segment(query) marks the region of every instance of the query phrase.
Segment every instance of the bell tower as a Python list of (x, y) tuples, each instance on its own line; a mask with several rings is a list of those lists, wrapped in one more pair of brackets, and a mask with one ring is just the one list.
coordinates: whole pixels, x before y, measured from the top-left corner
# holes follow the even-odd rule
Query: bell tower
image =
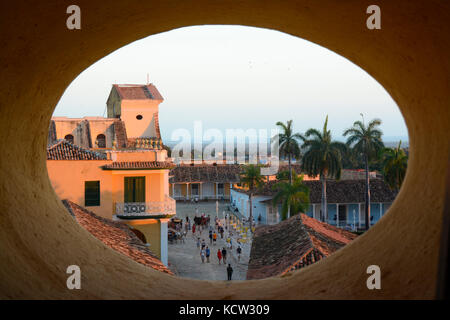
[(153, 84), (140, 85), (142, 84), (114, 84), (107, 101), (107, 112), (108, 118), (120, 118), (125, 124), (128, 138), (137, 138), (148, 137), (161, 138), (158, 119), (159, 105), (164, 99)]

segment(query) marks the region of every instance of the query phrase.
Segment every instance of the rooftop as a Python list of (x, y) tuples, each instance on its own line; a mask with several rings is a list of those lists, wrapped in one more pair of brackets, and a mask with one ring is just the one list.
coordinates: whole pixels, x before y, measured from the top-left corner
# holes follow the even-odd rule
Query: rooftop
[(239, 182), (239, 175), (242, 169), (240, 165), (234, 164), (216, 164), (184, 165), (175, 166), (171, 171), (171, 177), (169, 181), (171, 183), (203, 182), (233, 183)]
[[(365, 201), (365, 180), (327, 180), (327, 199), (328, 203), (361, 203)], [(395, 194), (382, 179), (370, 179), (371, 202), (393, 202), (395, 198)], [(309, 180), (303, 182), (310, 190), (310, 203), (313, 204), (321, 203), (322, 183), (320, 180)], [(254, 195), (272, 196), (276, 193), (275, 184), (279, 181), (271, 181), (265, 184), (260, 188), (253, 191)], [(235, 188), (236, 191), (249, 194), (249, 191), (244, 189)]]
[(63, 139), (58, 141), (54, 144), (48, 147), (47, 148), (47, 160), (106, 160), (107, 158), (105, 153), (96, 152), (85, 149), (72, 144), (66, 140)]
[(121, 99), (132, 100), (144, 100), (148, 99), (157, 100), (163, 100), (163, 98), (156, 87), (152, 84), (143, 85), (141, 84), (113, 84), (113, 86), (117, 91)]
[(328, 256), (356, 238), (355, 234), (340, 229), (319, 221), (306, 215), (303, 214), (292, 217), (275, 225), (267, 226), (258, 226), (255, 231), (253, 239), (247, 275), (247, 280), (258, 279), (281, 275), (293, 270), (304, 267), (324, 258)]
[(115, 162), (102, 166), (102, 169), (107, 170), (139, 170), (160, 169), (170, 169), (174, 167), (173, 163), (164, 161), (124, 161), (122, 162)]
[(127, 256), (137, 262), (153, 269), (170, 274), (173, 274), (145, 245), (132, 231), (127, 225), (104, 218), (103, 218), (68, 200), (63, 200), (63, 203), (71, 214), (81, 226), (106, 245), (111, 248)]

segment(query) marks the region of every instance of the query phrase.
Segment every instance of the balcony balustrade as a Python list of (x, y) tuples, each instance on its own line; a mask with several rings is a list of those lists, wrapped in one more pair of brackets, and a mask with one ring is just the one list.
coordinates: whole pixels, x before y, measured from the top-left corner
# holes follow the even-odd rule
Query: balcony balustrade
[(115, 203), (115, 214), (120, 217), (144, 217), (176, 215), (176, 201), (170, 197), (166, 197), (164, 201), (138, 202), (119, 203)]

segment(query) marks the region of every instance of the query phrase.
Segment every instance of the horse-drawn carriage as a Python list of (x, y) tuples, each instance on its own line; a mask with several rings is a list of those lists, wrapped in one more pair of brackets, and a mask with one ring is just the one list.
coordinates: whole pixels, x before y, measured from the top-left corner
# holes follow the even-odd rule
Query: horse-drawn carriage
[(175, 230), (181, 230), (182, 226), (182, 219), (175, 217), (172, 217), (168, 223), (168, 228), (171, 228)]
[(182, 219), (176, 218), (178, 217), (173, 217), (168, 223), (168, 239), (169, 243), (176, 243), (179, 241), (184, 242), (184, 238), (185, 234), (182, 231)]

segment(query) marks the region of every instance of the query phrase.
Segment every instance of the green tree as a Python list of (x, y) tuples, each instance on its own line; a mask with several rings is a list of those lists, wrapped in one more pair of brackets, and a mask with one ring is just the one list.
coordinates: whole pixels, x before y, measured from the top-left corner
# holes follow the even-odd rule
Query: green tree
[(261, 174), (260, 167), (256, 165), (251, 164), (244, 167), (242, 172), (240, 176), (240, 183), (249, 189), (249, 203), (250, 207), (249, 212), (250, 228), (252, 231), (253, 221), (253, 209), (252, 202), (253, 194), (256, 188), (258, 188), (262, 186), (264, 182), (264, 178)]
[[(285, 171), (279, 171), (276, 176), (276, 180), (281, 181), (289, 181), (289, 171), (287, 170), (283, 170)], [(295, 175), (295, 170), (293, 170), (293, 174)]]
[(279, 149), (280, 155), (286, 156), (288, 157), (289, 173), (289, 183), (292, 184), (292, 175), (291, 162), (292, 158), (298, 159), (300, 156), (300, 148), (299, 141), (304, 141), (304, 137), (299, 133), (294, 133), (292, 126), (292, 120), (290, 120), (285, 124), (279, 121), (275, 125), (279, 126), (283, 133), (278, 134), (279, 144)]
[(332, 139), (331, 131), (327, 129), (328, 119), (327, 115), (323, 128), (321, 133), (318, 129), (310, 129), (305, 132), (305, 140), (302, 146), (306, 151), (303, 156), (302, 167), (303, 171), (310, 175), (315, 176), (319, 175), (322, 183), (322, 201), (321, 220), (328, 220), (326, 188), (326, 182), (327, 178), (341, 179), (340, 178), (342, 167), (342, 156), (346, 151), (346, 145), (340, 142), (334, 141)]
[(299, 176), (295, 174), (293, 178), (293, 184), (282, 181), (273, 186), (277, 191), (273, 198), (273, 205), (276, 206), (280, 203), (282, 204), (282, 209), (281, 213), (282, 217), (282, 220), (284, 220), (292, 215), (297, 214), (301, 212), (305, 213), (309, 207), (309, 188), (303, 184), (303, 175)]
[(368, 231), (370, 224), (370, 189), (369, 166), (370, 161), (377, 158), (380, 152), (384, 147), (382, 140), (382, 131), (378, 128), (381, 124), (381, 119), (372, 119), (366, 127), (363, 121), (356, 121), (351, 128), (345, 130), (343, 135), (348, 137), (346, 144), (350, 147), (355, 154), (360, 155), (364, 158), (366, 182), (365, 193), (365, 227)]
[(407, 167), (408, 157), (404, 151), (401, 147), (401, 141), (400, 141), (397, 148), (383, 148), (381, 156), (382, 166), (383, 166), (382, 170), (385, 182), (388, 184), (391, 189), (398, 193), (404, 179), (406, 173)]

